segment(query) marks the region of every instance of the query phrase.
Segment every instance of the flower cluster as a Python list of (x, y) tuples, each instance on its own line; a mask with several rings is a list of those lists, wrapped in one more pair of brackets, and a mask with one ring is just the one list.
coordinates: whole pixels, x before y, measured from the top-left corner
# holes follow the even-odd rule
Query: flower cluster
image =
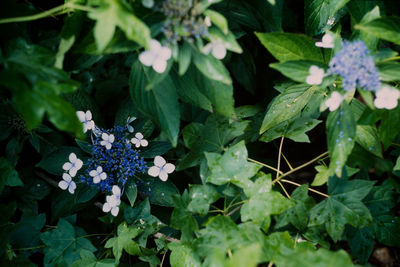
[(344, 41), (340, 52), (336, 53), (329, 63), (329, 67), (328, 74), (333, 74), (341, 76), (344, 90), (349, 91), (354, 89), (357, 85), (364, 89), (371, 91), (375, 91), (379, 89), (380, 85), (380, 78), (373, 59), (364, 43), (361, 41), (353, 41), (355, 42)]
[(80, 176), (80, 183), (85, 183), (102, 191), (112, 193), (106, 196), (106, 201), (103, 206), (103, 212), (110, 212), (114, 216), (118, 215), (121, 199), (125, 186), (132, 183), (136, 186), (143, 184), (142, 178), (147, 169), (149, 175), (155, 177), (159, 177), (162, 181), (166, 181), (169, 173), (173, 172), (175, 168), (174, 164), (168, 163), (160, 156), (155, 156), (154, 165), (150, 169), (142, 156), (141, 158), (138, 148), (147, 146), (148, 142), (140, 132), (136, 133), (133, 138), (130, 138), (134, 131), (133, 127), (129, 125), (135, 118), (128, 118), (126, 126), (116, 126), (111, 129), (101, 129), (95, 125), (90, 111), (84, 112), (79, 110), (77, 114), (84, 126), (84, 132), (91, 130), (91, 156), (85, 163), (72, 152), (69, 156), (69, 161), (64, 164), (63, 169), (67, 172), (63, 174), (63, 179), (59, 183), (59, 187), (64, 190), (68, 189), (72, 195), (77, 187), (73, 179), (79, 170), (83, 167), (83, 172)]

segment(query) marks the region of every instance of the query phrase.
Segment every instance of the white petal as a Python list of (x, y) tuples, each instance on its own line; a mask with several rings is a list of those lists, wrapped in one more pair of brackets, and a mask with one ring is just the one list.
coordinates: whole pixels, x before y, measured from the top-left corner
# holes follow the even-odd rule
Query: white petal
[(397, 100), (393, 100), (393, 98), (391, 101), (387, 101), (386, 104), (386, 109), (395, 109), (393, 108), (397, 107)]
[(85, 134), (89, 129), (88, 123), (87, 122), (83, 124), (84, 129), (83, 130)]
[(212, 43), (208, 43), (207, 45), (203, 47), (202, 51), (204, 52), (202, 53), (208, 54), (210, 53), (213, 47), (213, 44)]
[(136, 144), (140, 141), (136, 138), (132, 138), (131, 141), (133, 144)]
[(103, 212), (109, 212), (111, 209), (111, 207), (109, 203), (107, 201), (105, 204), (104, 202), (103, 209), (102, 207)]
[(322, 83), (322, 78), (321, 76), (313, 75), (309, 75), (306, 79), (307, 84), (313, 85), (317, 85)]
[(154, 70), (158, 73), (163, 73), (165, 70), (167, 66), (167, 61), (162, 59), (156, 59), (153, 64), (152, 66)]
[(63, 173), (63, 177), (62, 175), (63, 180), (64, 180), (69, 183), (72, 179), (70, 175), (66, 173)]
[(101, 180), (105, 180), (107, 178), (107, 174), (104, 172), (100, 174), (100, 178)]
[(133, 133), (134, 129), (132, 126), (128, 125), (127, 127), (129, 132), (132, 133)]
[(150, 176), (156, 177), (158, 176), (160, 172), (160, 168), (156, 166), (151, 166), (153, 167), (149, 168), (148, 173)]
[(91, 120), (87, 122), (87, 129), (90, 130), (94, 128), (95, 124), (93, 120)]
[(110, 134), (108, 140), (110, 143), (113, 143), (115, 139), (114, 135), (112, 134)]
[(77, 169), (74, 167), (73, 167), (69, 170), (69, 174), (71, 177), (75, 177), (76, 173), (77, 173)]
[(102, 139), (106, 141), (107, 141), (109, 136), (108, 135), (107, 133), (102, 133)]
[(120, 196), (121, 192), (121, 190), (118, 186), (114, 185), (112, 188), (112, 191), (114, 195), (119, 196)]
[(150, 42), (150, 51), (155, 52), (160, 52), (158, 51), (162, 48), (160, 43), (157, 41), (159, 40), (153, 39)]
[(111, 213), (114, 217), (118, 215), (119, 211), (119, 207), (114, 207), (111, 209)]
[(166, 163), (165, 159), (164, 158), (160, 156), (156, 156), (154, 159), (154, 162), (155, 166), (160, 167), (164, 166)]
[(211, 21), (209, 16), (206, 16), (204, 21), (206, 26), (209, 27), (211, 26)]
[(143, 137), (144, 137), (142, 133), (139, 132), (135, 134), (135, 137), (138, 139), (143, 139)]
[(77, 159), (75, 163), (75, 167), (77, 170), (81, 169), (83, 165), (83, 161), (79, 159)]
[(151, 66), (153, 63), (155, 59), (155, 57), (153, 53), (149, 51), (144, 51), (139, 55), (139, 59), (142, 64), (146, 66)]
[(108, 143), (105, 141), (101, 141), (100, 143), (102, 146), (106, 146)]
[(67, 171), (68, 170), (72, 167), (72, 164), (70, 162), (66, 162), (66, 164), (65, 162), (62, 168)]
[(213, 56), (218, 59), (223, 59), (226, 55), (226, 48), (221, 44), (217, 44), (213, 47), (212, 52)]
[(85, 120), (85, 113), (82, 111), (77, 111), (76, 113), (78, 117), (78, 119), (81, 121), (79, 122), (84, 122)]
[(168, 178), (168, 173), (163, 169), (161, 169), (159, 174), (159, 178), (163, 181), (166, 181)]
[(58, 185), (61, 189), (66, 190), (69, 184), (65, 181), (63, 180), (61, 180), (58, 184)]
[(143, 147), (147, 147), (148, 145), (148, 141), (144, 139), (140, 141), (140, 145)]
[(86, 110), (85, 118), (88, 122), (89, 121), (92, 119), (92, 114), (90, 110), (88, 110), (87, 112)]
[(77, 158), (77, 157), (75, 153), (70, 153), (69, 157), (69, 161), (72, 163), (75, 163)]
[(136, 148), (139, 148), (140, 146), (140, 142), (137, 142), (135, 145)]
[(93, 183), (96, 184), (100, 182), (100, 178), (98, 175), (93, 178)]
[(159, 55), (160, 58), (166, 61), (169, 59), (170, 59), (171, 55), (171, 49), (168, 47), (162, 47), (160, 52)]
[(110, 143), (106, 143), (106, 145), (105, 145), (107, 150), (111, 149), (112, 145)]
[(70, 185), (69, 183), (68, 191), (72, 194), (74, 194), (75, 188), (76, 190), (76, 185), (74, 181), (71, 181)]
[(168, 173), (172, 173), (175, 169), (175, 165), (171, 164), (172, 163), (167, 163), (164, 167), (163, 165), (163, 169)]
[(325, 43), (332, 43), (333, 41), (333, 36), (331, 34), (327, 33), (322, 37), (322, 42)]
[(384, 108), (385, 104), (384, 106), (384, 102), (382, 98), (377, 98), (374, 100), (374, 104), (376, 108), (380, 109)]
[(99, 174), (103, 172), (103, 170), (101, 166), (98, 166), (96, 169), (97, 173)]

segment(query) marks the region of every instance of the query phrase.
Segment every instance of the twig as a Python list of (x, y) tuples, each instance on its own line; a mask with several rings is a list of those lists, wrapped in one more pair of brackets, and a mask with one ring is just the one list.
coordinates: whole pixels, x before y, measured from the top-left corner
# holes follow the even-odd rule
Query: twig
[(231, 216), (233, 214), (243, 206), (241, 205), (235, 208), (231, 211), (224, 216)]
[[(271, 166), (266, 164), (250, 158), (248, 158), (248, 161), (258, 164), (262, 166), (270, 169), (276, 172), (278, 171), (277, 169)], [(280, 174), (283, 174), (283, 172), (279, 171)]]
[(41, 172), (37, 171), (35, 171), (36, 176), (37, 175), (45, 181), (54, 187), (58, 188), (58, 183), (49, 177), (45, 174)]
[[(325, 197), (329, 197), (330, 196), (326, 194), (311, 188), (308, 188), (308, 190), (317, 194), (321, 195)], [(279, 181), (295, 185), (299, 187), (300, 186), (302, 185), (295, 182), (289, 180), (283, 179), (282, 179)]]
[(278, 161), (276, 175), (276, 180), (279, 176), (280, 170), (280, 166), (281, 158), (282, 150), (284, 138), (284, 136), (282, 136), (281, 139), (279, 148), (278, 157)]

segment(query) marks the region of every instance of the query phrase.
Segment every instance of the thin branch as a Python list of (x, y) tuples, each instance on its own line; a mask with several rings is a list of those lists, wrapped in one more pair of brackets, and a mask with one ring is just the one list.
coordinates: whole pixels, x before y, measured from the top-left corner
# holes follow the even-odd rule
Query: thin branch
[(231, 216), (233, 214), (243, 206), (241, 205), (235, 208), (231, 211), (224, 216)]
[[(258, 164), (262, 166), (270, 169), (276, 172), (279, 171), (276, 168), (266, 164), (250, 158), (248, 158), (248, 161)], [(279, 173), (282, 174), (284, 173), (280, 171)]]
[(281, 139), (279, 148), (278, 157), (278, 161), (276, 175), (276, 180), (279, 176), (280, 170), (280, 166), (281, 158), (282, 150), (284, 138), (284, 136), (282, 136)]
[[(330, 196), (326, 194), (311, 188), (308, 188), (308, 190), (315, 193), (323, 196), (328, 198)], [(295, 182), (289, 180), (283, 179), (279, 180), (282, 182), (283, 182), (295, 185), (299, 187), (300, 186), (302, 185)], [(279, 183), (279, 181), (277, 182)]]
[(283, 185), (280, 181), (277, 181), (277, 182), (281, 187), (288, 199), (291, 199), (290, 195), (288, 193)]

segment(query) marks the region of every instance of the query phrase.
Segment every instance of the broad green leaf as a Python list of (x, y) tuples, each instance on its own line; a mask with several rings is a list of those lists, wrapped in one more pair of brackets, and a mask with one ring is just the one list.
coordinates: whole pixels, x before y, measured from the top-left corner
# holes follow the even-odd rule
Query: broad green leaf
[(292, 203), (280, 193), (276, 191), (271, 191), (271, 179), (270, 175), (264, 175), (259, 177), (256, 181), (244, 189), (249, 198), (243, 205), (240, 212), (241, 214), (241, 220), (244, 222), (250, 220), (254, 221), (256, 223), (261, 225), (265, 220), (269, 220), (269, 216), (275, 214), (279, 214), (291, 207)]
[(377, 37), (381, 39), (395, 43), (400, 45), (400, 18), (396, 17), (382, 17), (371, 21), (364, 24), (355, 25), (355, 28)]
[(229, 143), (236, 137), (242, 135), (249, 123), (249, 121), (243, 120), (239, 120), (229, 123), (228, 119), (225, 118), (216, 114), (212, 114), (207, 119), (200, 132), (197, 133), (192, 131), (186, 130), (185, 132), (186, 126), (183, 131), (185, 135), (184, 140), (192, 139), (193, 141), (190, 148), (190, 152), (187, 154), (179, 161), (177, 169), (180, 170), (200, 164), (204, 156), (204, 152), (220, 152), (224, 150)]
[(15, 169), (6, 158), (2, 157), (0, 159), (0, 178), (1, 176), (0, 183), (0, 192), (1, 194), (5, 186), (13, 186), (11, 187), (18, 186), (22, 186), (24, 185), (19, 176), (17, 171)]
[(371, 227), (365, 227), (357, 229), (358, 228), (349, 227), (349, 229), (347, 232), (347, 237), (350, 248), (353, 254), (357, 257), (361, 264), (366, 264), (369, 258), (372, 253), (374, 246), (374, 229)]
[(112, 248), (113, 253), (115, 257), (115, 262), (118, 263), (122, 255), (124, 249), (128, 254), (132, 255), (136, 255), (140, 254), (140, 248), (138, 244), (134, 241), (132, 239), (139, 235), (142, 230), (135, 227), (128, 227), (126, 223), (121, 223), (118, 227), (117, 236), (112, 238), (108, 240), (104, 246), (106, 248)]
[(183, 242), (191, 241), (193, 238), (193, 232), (198, 229), (198, 224), (196, 220), (191, 213), (186, 210), (191, 200), (186, 189), (182, 195), (183, 196), (173, 196), (174, 205), (174, 209), (172, 213), (170, 223), (171, 227), (182, 231), (181, 238), (182, 243)]
[(178, 59), (179, 67), (179, 72), (178, 70), (179, 75), (184, 75), (189, 66), (191, 61), (191, 49), (190, 44), (189, 44), (186, 42), (184, 42), (182, 46), (179, 49)]
[(47, 266), (58, 266), (63, 265), (68, 266), (80, 258), (79, 252), (83, 249), (93, 252), (97, 250), (91, 243), (89, 240), (81, 236), (77, 236), (77, 233), (71, 223), (64, 219), (60, 219), (57, 225), (57, 228), (53, 230), (47, 232), (41, 233), (40, 238), (45, 245), (44, 252), (44, 264)]
[(346, 5), (350, 0), (338, 0), (334, 1), (318, 0), (305, 0), (305, 6), (304, 15), (305, 19), (306, 33), (312, 36), (320, 34), (325, 31), (330, 29), (336, 21), (337, 18), (334, 16), (337, 11)]
[(352, 111), (349, 107), (346, 102), (343, 102), (339, 109), (329, 113), (326, 124), (327, 131), (328, 149), (330, 157), (330, 168), (339, 178), (342, 174), (342, 169), (345, 165), (346, 161), (352, 150), (355, 142), (356, 134), (356, 123)]
[(303, 83), (306, 83), (306, 80), (310, 73), (309, 71), (311, 66), (316, 66), (325, 69), (328, 67), (320, 62), (319, 62), (308, 60), (296, 60), (292, 61), (286, 61), (279, 63), (274, 63), (270, 64), (270, 67), (277, 70), (283, 74), (285, 76), (295, 81)]
[(229, 30), (228, 25), (228, 23), (225, 17), (219, 13), (213, 10), (209, 9), (208, 9), (203, 12), (204, 15), (209, 17), (211, 22), (221, 29), (221, 30), (224, 34), (228, 34)]
[(381, 123), (379, 127), (379, 136), (384, 146), (384, 150), (386, 150), (391, 144), (394, 139), (400, 132), (400, 124), (398, 123), (400, 120), (400, 106), (398, 105), (395, 109), (391, 110), (384, 110), (381, 115), (382, 121), (381, 119)]
[(331, 238), (336, 242), (341, 239), (346, 224), (349, 224), (355, 227), (360, 227), (365, 226), (373, 220), (368, 209), (361, 201), (369, 193), (373, 186), (374, 182), (365, 180), (347, 180), (347, 177), (338, 178), (334, 176), (329, 178), (328, 183), (328, 197), (313, 208), (310, 213), (310, 226), (324, 225)]
[(146, 181), (147, 186), (151, 189), (151, 193), (149, 197), (150, 202), (157, 205), (162, 206), (169, 207), (173, 207), (173, 201), (172, 197), (175, 195), (179, 195), (179, 191), (175, 185), (172, 182), (168, 181), (164, 182), (159, 179), (151, 178), (150, 180), (146, 180), (147, 182)]
[(191, 200), (187, 208), (189, 212), (198, 213), (203, 216), (207, 215), (209, 208), (210, 204), (214, 203), (219, 197), (218, 191), (217, 190), (214, 186), (210, 185), (191, 185), (189, 194), (191, 198)]
[(268, 143), (275, 139), (283, 136), (292, 140), (296, 142), (304, 142), (309, 143), (310, 141), (306, 133), (311, 130), (318, 125), (321, 121), (312, 118), (306, 117), (301, 117), (299, 118), (295, 118), (282, 122), (266, 131), (258, 140)]
[(397, 247), (400, 246), (400, 234), (398, 230), (400, 227), (400, 217), (394, 217), (391, 215), (383, 215), (378, 217), (374, 218), (374, 227), (376, 234), (376, 238), (379, 242), (384, 244), (388, 246), (393, 246)]
[(193, 250), (190, 246), (181, 243), (175, 242), (168, 244), (168, 248), (171, 250), (170, 261), (171, 266), (182, 267), (199, 267), (201, 266), (201, 262), (200, 258)]
[(380, 79), (383, 81), (400, 81), (400, 63), (396, 62), (386, 62), (377, 65), (379, 71)]
[(209, 176), (208, 176), (206, 181), (218, 185), (222, 185), (228, 183), (233, 183), (241, 187), (245, 187), (252, 181), (248, 180), (255, 175), (261, 167), (253, 163), (247, 162), (247, 150), (243, 140), (237, 144), (228, 148), (223, 155), (215, 153), (210, 153), (206, 152), (205, 154), (210, 172)]
[(131, 206), (132, 207), (133, 207), (137, 197), (137, 188), (135, 184), (129, 184), (129, 185), (125, 187), (125, 193), (128, 199)]
[(369, 125), (357, 125), (356, 132), (356, 139), (355, 141), (362, 147), (373, 154), (377, 156), (382, 158), (381, 144), (380, 143), (378, 132), (375, 126)]
[(228, 85), (232, 84), (232, 80), (231, 80), (229, 72), (221, 61), (215, 58), (211, 55), (205, 55), (198, 51), (194, 49), (192, 49), (193, 60), (194, 64), (200, 72), (210, 79), (213, 80), (224, 83)]
[(142, 148), (140, 152), (140, 156), (146, 158), (153, 158), (156, 156), (162, 155), (168, 152), (172, 147), (171, 148), (171, 143), (166, 141), (151, 141), (147, 147)]
[(281, 62), (287, 61), (298, 60), (309, 60), (313, 61), (324, 62), (322, 54), (321, 49), (315, 46), (315, 41), (305, 35), (289, 33), (256, 33), (256, 35), (261, 42), (275, 58)]
[(71, 266), (72, 267), (111, 267), (115, 266), (115, 262), (114, 259), (106, 259), (98, 260), (94, 254), (90, 251), (86, 250), (80, 250), (80, 257), (82, 258), (74, 262)]
[[(362, 18), (358, 20), (356, 19), (355, 23), (364, 24), (380, 17), (380, 8), (376, 5), (380, 2), (368, 1), (350, 1), (347, 6), (349, 11), (353, 17), (361, 15), (359, 12), (363, 13), (362, 14)], [(363, 41), (370, 50), (376, 50), (377, 45), (379, 40), (374, 36), (368, 33), (360, 31), (356, 31), (354, 39), (359, 39)], [(370, 6), (374, 4), (374, 6)]]
[(99, 51), (103, 51), (111, 41), (115, 33), (116, 27), (120, 28), (125, 34), (127, 38), (138, 43), (147, 48), (151, 38), (149, 28), (133, 14), (128, 5), (118, 0), (112, 0), (108, 1), (101, 1), (102, 5), (89, 13), (89, 17), (94, 20), (96, 20), (96, 24), (94, 28), (94, 34), (97, 45)]
[[(314, 186), (320, 186), (326, 183), (327, 182), (329, 177), (333, 175), (333, 171), (326, 166), (322, 165), (319, 165), (315, 167), (315, 170), (318, 172), (315, 177), (311, 185)], [(359, 172), (359, 169), (348, 167), (350, 166), (345, 166), (346, 173), (348, 177), (350, 177), (356, 173)]]
[(22, 248), (40, 246), (41, 242), (39, 236), (40, 238), (40, 232), (44, 226), (46, 222), (46, 216), (44, 213), (38, 214), (30, 214), (24, 213), (22, 216), (20, 221), (13, 226), (12, 231), (10, 231), (9, 240), (14, 248)]
[(142, 64), (137, 60), (132, 65), (130, 77), (130, 93), (133, 103), (140, 112), (159, 125), (165, 134), (167, 135), (173, 146), (176, 146), (179, 131), (180, 117), (178, 99), (175, 87), (171, 78), (167, 77), (161, 82), (154, 86), (151, 91), (145, 91), (146, 79), (144, 73)]
[(268, 130), (277, 125), (298, 115), (301, 111), (307, 104), (314, 93), (318, 87), (312, 86), (298, 85), (294, 85), (289, 87), (282, 93), (275, 98), (271, 103), (268, 108), (259, 133), (263, 133)]

